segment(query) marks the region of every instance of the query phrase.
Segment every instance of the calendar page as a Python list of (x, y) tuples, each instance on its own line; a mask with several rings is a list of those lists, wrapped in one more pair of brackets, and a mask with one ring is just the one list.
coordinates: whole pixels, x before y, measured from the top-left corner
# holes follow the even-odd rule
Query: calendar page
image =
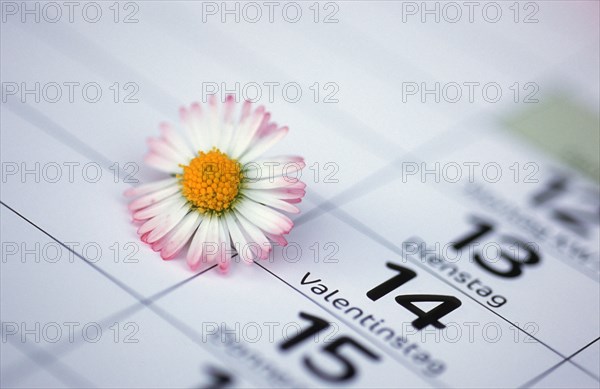
[[(294, 388), (314, 387), (395, 388), (445, 387), (502, 388), (600, 388), (600, 252), (599, 1), (161, 1), (1, 1), (1, 46), (1, 380), (1, 388), (63, 387)], [(231, 171), (206, 170), (206, 160), (229, 166)], [(209, 252), (205, 244), (224, 243), (222, 251)]]

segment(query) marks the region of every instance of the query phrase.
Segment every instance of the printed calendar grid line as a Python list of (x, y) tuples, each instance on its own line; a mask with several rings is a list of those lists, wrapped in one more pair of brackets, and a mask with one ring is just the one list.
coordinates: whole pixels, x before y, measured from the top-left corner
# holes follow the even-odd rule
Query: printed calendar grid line
[[(366, 176), (359, 179), (349, 187), (340, 191), (334, 195), (320, 201), (318, 206), (299, 216), (295, 221), (301, 225), (320, 216), (319, 211), (326, 213), (347, 203), (370, 193), (388, 182), (384, 179), (391, 177), (389, 175), (396, 172), (399, 164), (403, 162), (422, 162), (424, 161), (416, 156), (420, 153), (436, 150), (437, 143), (442, 142), (448, 137), (453, 138), (462, 134), (462, 133), (471, 131), (467, 125), (472, 120), (478, 117), (483, 113), (479, 111), (462, 119), (448, 130), (435, 135), (410, 151), (399, 146), (400, 157), (392, 159), (380, 169), (373, 172)], [(466, 142), (453, 147), (452, 151), (458, 150), (462, 147), (466, 146)], [(443, 155), (448, 149), (443, 149), (438, 152), (438, 156)]]
[[(401, 153), (406, 150), (395, 141), (389, 139), (386, 135), (373, 130), (363, 120), (352, 113), (338, 107), (337, 104), (329, 104), (327, 109), (319, 110), (317, 106), (308, 105), (317, 116), (315, 119), (322, 122), (326, 127), (351, 139), (360, 146), (369, 145), (372, 153), (379, 154), (383, 153), (391, 158), (399, 152)], [(290, 79), (295, 79), (284, 70), (270, 61), (258, 60), (253, 59), (262, 58), (245, 43), (232, 36), (223, 28), (206, 25), (207, 28), (212, 28), (218, 32), (221, 40), (226, 40), (229, 48), (234, 46), (236, 52), (243, 52), (246, 59), (251, 60), (260, 68), (268, 69), (268, 73), (276, 75), (274, 78), (283, 80)], [(416, 70), (423, 74), (428, 75), (428, 73), (420, 69), (407, 58), (401, 56), (397, 53), (392, 53), (403, 60), (397, 63), (405, 67), (408, 62), (408, 67)], [(477, 108), (467, 118), (474, 116), (483, 112), (482, 108)], [(328, 114), (332, 119), (324, 119), (330, 121), (330, 126), (321, 119)], [(189, 47), (193, 48), (193, 42), (186, 38), (185, 42)], [(230, 67), (238, 72), (244, 70), (236, 67)], [(385, 49), (381, 49), (387, 53), (390, 52)], [(223, 61), (227, 66), (229, 61)], [(442, 132), (444, 135), (448, 130)], [(438, 80), (434, 76), (433, 80)], [(466, 118), (461, 118), (461, 122)], [(449, 106), (448, 110), (453, 109)], [(173, 31), (167, 31), (169, 34)], [(339, 124), (343, 121), (343, 125)], [(369, 136), (365, 136), (367, 132)]]
[[(61, 33), (64, 38), (69, 40), (69, 48), (72, 49), (74, 44), (77, 43), (78, 52), (86, 51), (85, 61), (78, 56), (72, 56), (72, 50), (64, 51), (62, 46), (55, 45), (55, 41), (51, 40), (46, 34), (38, 34), (39, 37), (44, 39), (53, 46), (56, 50), (64, 53), (100, 75), (104, 77), (109, 68), (118, 68), (128, 74), (144, 80), (145, 85), (150, 85), (156, 91), (149, 96), (161, 95), (160, 103), (152, 103), (152, 106), (159, 111), (170, 116), (170, 112), (163, 111), (165, 106), (165, 100), (175, 106), (181, 105), (180, 101), (163, 88), (145, 77), (135, 70), (117, 59), (99, 45), (89, 39), (84, 38), (76, 34), (67, 34), (59, 29), (53, 31)], [(438, 78), (414, 65), (407, 57), (402, 57), (396, 52), (392, 53), (387, 49), (382, 47), (381, 51), (391, 54), (390, 58), (401, 58), (403, 61), (394, 61), (400, 64), (404, 64), (408, 63), (410, 68), (414, 69), (434, 80), (439, 80)], [(370, 130), (371, 135), (379, 138), (377, 147), (375, 147), (374, 151), (380, 151), (389, 147), (389, 140), (382, 134)], [(363, 122), (350, 113), (333, 107), (336, 112), (343, 116), (347, 116), (348, 123), (358, 122), (361, 123), (361, 128), (369, 128)], [(261, 61), (260, 64), (262, 68), (268, 67), (272, 73), (292, 79), (283, 71), (269, 62)], [(571, 57), (565, 59), (560, 63), (552, 66), (539, 75), (539, 78), (554, 74), (555, 69), (560, 67), (563, 63), (571, 60)], [(229, 36), (228, 41), (233, 42), (248, 53), (253, 53), (245, 44)], [(586, 52), (590, 48), (586, 46), (579, 51)], [(368, 36), (369, 42), (376, 43), (377, 41)], [(487, 115), (494, 116), (493, 112), (486, 112)], [(251, 55), (246, 57), (249, 59), (256, 57)], [(579, 53), (571, 55), (577, 58)], [(220, 39), (224, 39), (223, 34), (220, 34)], [(401, 147), (394, 142), (394, 147)], [(588, 46), (593, 47), (595, 43), (592, 43)], [(223, 31), (219, 27), (215, 30)], [(485, 110), (479, 109), (478, 113)], [(350, 30), (353, 29), (350, 22)], [(449, 105), (448, 110), (453, 109)], [(362, 137), (359, 141), (365, 141)], [(78, 41), (73, 41), (74, 37)], [(373, 74), (378, 77), (378, 73)], [(446, 108), (442, 104), (441, 108)], [(356, 0), (359, 2), (365, 0)], [(92, 63), (97, 66), (91, 66)], [(98, 64), (104, 64), (99, 67)], [(229, 63), (224, 61), (226, 65)]]
[[(90, 68), (104, 77), (104, 71), (110, 68), (119, 68), (129, 74), (141, 78), (155, 89), (162, 97), (173, 103), (177, 101), (171, 94), (150, 80), (140, 75), (136, 71), (112, 56), (98, 45), (88, 39), (82, 38), (77, 34), (67, 34), (70, 42), (69, 48), (72, 48), (74, 38), (80, 39), (77, 41), (79, 49), (87, 49), (89, 54), (94, 55), (93, 61), (89, 61), (90, 57), (86, 56), (87, 61), (83, 61), (79, 56), (71, 57)], [(380, 151), (382, 146), (386, 147), (390, 144), (383, 135), (370, 130), (371, 134), (380, 138), (378, 147), (375, 149)], [(363, 123), (357, 118), (353, 117), (353, 115), (341, 110), (337, 109), (338, 114), (346, 116), (350, 123), (356, 121)], [(271, 71), (285, 76), (284, 72), (269, 63), (261, 62), (262, 66), (266, 66), (270, 67)], [(243, 48), (249, 52), (252, 52), (244, 44), (229, 37), (230, 42), (235, 41), (239, 48)], [(50, 40), (45, 34), (41, 34), (41, 37), (46, 38), (46, 41), (52, 44), (57, 49), (64, 52), (61, 46), (54, 45), (54, 41)], [(108, 62), (108, 66), (91, 67), (90, 63), (98, 64), (103, 62)], [(155, 105), (156, 109), (160, 110), (164, 109), (164, 104), (160, 103)], [(67, 55), (71, 56), (71, 52), (66, 52)], [(361, 127), (368, 128), (364, 123)], [(418, 67), (411, 65), (414, 68), (418, 70)], [(388, 52), (387, 48), (382, 50)], [(424, 74), (428, 73), (420, 70)], [(397, 56), (398, 52), (393, 54)], [(153, 92), (152, 96), (156, 96)], [(90, 51), (89, 48), (94, 48)]]
[[(127, 318), (148, 305), (152, 304), (201, 275), (214, 269), (219, 265), (215, 264), (187, 278), (152, 295), (117, 312), (110, 315), (104, 319), (99, 320), (100, 327), (104, 327), (111, 323)], [(52, 347), (53, 355), (59, 355), (63, 356), (63, 353), (67, 353), (73, 351), (77, 345), (81, 344), (81, 342), (76, 340), (75, 342), (67, 344), (67, 342), (60, 343)], [(11, 376), (18, 376), (26, 373), (26, 367), (17, 362), (7, 369)], [(233, 257), (238, 256), (235, 253)]]
[[(406, 66), (419, 72), (423, 75), (423, 79), (429, 78), (434, 81), (442, 81), (437, 77), (413, 64), (410, 59), (397, 52), (393, 52), (385, 47), (380, 46), (378, 41), (370, 36), (362, 33), (361, 37), (366, 38), (371, 45), (377, 45), (384, 54), (389, 54), (388, 58), (399, 66)], [(588, 44), (577, 52), (568, 57), (563, 58), (560, 62), (549, 67), (540, 72), (536, 78), (541, 79), (547, 78), (555, 75), (559, 68), (573, 59), (578, 59), (580, 54), (596, 48), (598, 42), (595, 41)], [(236, 51), (242, 49), (245, 53), (247, 59), (264, 58), (256, 54), (246, 43), (227, 33), (223, 27), (212, 27), (216, 30), (222, 32), (219, 36), (221, 40), (228, 40), (228, 47), (235, 43)], [(369, 138), (374, 137), (378, 137), (378, 144), (373, 151), (380, 152), (389, 148), (389, 141), (385, 135), (373, 130), (369, 130), (369, 137), (360, 136), (363, 133), (351, 134), (358, 137), (355, 140), (361, 145), (365, 145), (365, 139), (370, 140)], [(361, 123), (359, 127), (369, 129), (370, 127), (352, 113), (338, 108), (334, 103), (330, 110), (335, 111), (337, 115), (342, 116), (346, 121), (344, 128), (353, 128), (354, 122)], [(286, 71), (276, 65), (276, 62), (266, 61), (254, 61), (261, 68), (267, 68), (271, 74), (278, 74), (278, 79), (293, 79)], [(502, 116), (489, 111), (484, 108), (477, 108), (467, 116), (460, 119), (459, 124), (471, 118), (481, 114), (501, 120)], [(447, 108), (444, 104), (438, 104), (436, 108), (440, 107), (451, 112), (454, 108), (450, 103)], [(349, 32), (357, 29), (351, 22), (343, 26), (348, 27)], [(392, 142), (395, 151), (404, 149), (395, 142)], [(373, 75), (377, 78), (381, 77), (381, 73), (375, 72)], [(335, 132), (339, 126), (338, 120), (333, 128)], [(503, 72), (498, 66), (497, 71)], [(443, 134), (449, 132), (448, 128)], [(355, 0), (358, 2), (367, 0)], [(399, 0), (388, 0), (394, 2)], [(544, 1), (554, 1), (552, 0), (541, 0)], [(451, 128), (458, 127), (456, 125)]]
[(28, 223), (63, 247), (97, 272), (102, 275), (125, 292), (135, 299), (139, 301), (143, 300), (143, 296), (112, 275), (96, 265), (95, 263), (89, 261), (79, 253), (43, 229), (19, 212), (8, 205), (2, 200), (0, 200), (0, 204), (2, 205)]
[[(50, 34), (41, 33), (36, 29), (32, 30), (25, 28), (18, 28), (25, 33), (32, 34), (38, 38), (43, 40), (51, 46), (57, 51), (63, 53), (70, 58), (80, 63), (93, 72), (106, 79), (111, 80), (117, 76), (129, 80), (139, 80), (146, 86), (150, 86), (150, 90), (155, 91), (145, 96), (150, 100), (149, 104), (158, 112), (169, 118), (173, 113), (173, 110), (167, 107), (175, 107), (175, 109), (182, 105), (181, 101), (160, 86), (122, 62), (103, 48), (90, 40), (80, 37), (76, 28), (60, 26), (63, 28), (53, 28), (53, 33), (60, 36), (59, 42), (69, 42), (69, 45), (57, 45), (55, 40), (53, 40)], [(81, 55), (72, 55), (77, 52)], [(71, 34), (67, 33), (72, 30)]]
[[(381, 46), (379, 41), (371, 36), (357, 30), (356, 25), (351, 22), (345, 24), (339, 23), (335, 26), (350, 32), (360, 34), (361, 38), (368, 41), (366, 48), (377, 47), (377, 52), (386, 55), (385, 59), (399, 67), (406, 67), (421, 74), (420, 78), (424, 80), (441, 81), (438, 77), (412, 62), (411, 57), (405, 57), (400, 53)], [(227, 33), (223, 27), (206, 25), (207, 28), (212, 28), (223, 33), (218, 34), (221, 40), (227, 39), (229, 48), (232, 44), (236, 44), (236, 52), (241, 49), (246, 52), (244, 57), (248, 59), (264, 58), (256, 54), (246, 43)], [(278, 74), (278, 79), (293, 79), (286, 71), (276, 65), (276, 62), (266, 61), (254, 61), (262, 68), (268, 68), (270, 74)], [(348, 117), (348, 123), (357, 122), (361, 123), (361, 127), (370, 128), (362, 120), (354, 116), (352, 113), (333, 107), (337, 114)], [(378, 137), (380, 145), (374, 151), (379, 151), (387, 148), (385, 135), (371, 130), (370, 135)], [(562, 63), (548, 68), (537, 77), (542, 78), (548, 75), (553, 75), (555, 69), (560, 67)], [(439, 104), (435, 107), (447, 110), (443, 115), (447, 116), (448, 112), (452, 112), (455, 107), (451, 104)], [(498, 117), (494, 112), (489, 112), (482, 108), (476, 108), (475, 112), (468, 116), (485, 112), (487, 116)], [(376, 78), (381, 79), (382, 73), (378, 72), (373, 72), (372, 75)], [(369, 2), (369, 0), (354, 0), (357, 2)], [(359, 140), (362, 145), (365, 141), (364, 137)], [(390, 82), (386, 79), (381, 82), (386, 84)], [(394, 142), (394, 147), (403, 148)], [(583, 52), (589, 49), (586, 47), (580, 51)], [(397, 2), (400, 0), (388, 0), (391, 2)], [(310, 43), (318, 45), (312, 39)], [(572, 58), (565, 58), (564, 62), (568, 61)], [(503, 71), (498, 66), (497, 71)], [(362, 57), (369, 58), (368, 54)], [(462, 122), (466, 118), (460, 118)]]
[[(522, 389), (531, 387), (538, 382), (551, 373), (556, 370), (565, 363), (573, 358), (580, 353), (600, 340), (600, 336), (578, 350), (572, 354), (567, 358), (559, 362), (537, 376), (520, 386), (519, 389)], [(600, 378), (594, 375), (598, 381)]]
[[(155, 294), (146, 299), (136, 292), (129, 288), (123, 290), (139, 301), (138, 303), (112, 315), (114, 316), (123, 313), (132, 314), (138, 310), (136, 306), (140, 308), (147, 308), (200, 347), (208, 350), (211, 355), (215, 355), (207, 347), (201, 336), (192, 328), (165, 310), (153, 304), (157, 300), (165, 296), (199, 276), (208, 272), (217, 267), (216, 263), (210, 267)], [(101, 275), (108, 279), (116, 286), (122, 289), (123, 284), (112, 276), (85, 259), (85, 258), (23, 215), (2, 201), (0, 203), (5, 207), (35, 228), (72, 253), (85, 263), (89, 265)], [(33, 358), (41, 364), (47, 366), (51, 363), (55, 363), (59, 359), (48, 358), (48, 354), (45, 350), (40, 349), (37, 354), (30, 353), (26, 353), (29, 358)], [(251, 382), (254, 381), (247, 375), (241, 374), (231, 367), (230, 364), (225, 363), (229, 368), (232, 371)], [(225, 357), (219, 355), (220, 359), (227, 361)]]
[[(106, 327), (116, 321), (120, 321), (129, 317), (151, 304), (153, 304), (167, 295), (198, 277), (216, 268), (217, 263), (185, 279), (125, 308), (98, 321), (101, 328)], [(51, 346), (53, 356), (58, 356), (63, 357), (83, 344), (80, 339), (76, 339), (73, 343), (66, 340), (60, 343)], [(9, 381), (15, 381), (14, 376), (19, 377), (28, 373), (27, 366), (17, 361), (7, 368), (8, 373), (5, 377)], [(17, 216), (22, 217), (18, 213)]]
[[(110, 167), (115, 164), (111, 160), (104, 155), (93, 148), (66, 129), (58, 124), (38, 109), (36, 109), (27, 104), (19, 104), (12, 101), (9, 101), (1, 105), (7, 108), (27, 122), (56, 139), (64, 145), (81, 154), (91, 161), (98, 163), (103, 169), (111, 171)], [(125, 180), (129, 175), (119, 163), (117, 167), (120, 180)]]
[[(41, 348), (30, 344), (26, 344), (14, 341), (12, 337), (8, 337), (8, 342), (23, 354), (25, 359), (30, 361), (68, 387), (97, 387), (87, 378), (82, 376), (68, 366), (64, 364), (50, 353)], [(0, 377), (0, 387), (6, 387), (6, 382), (12, 381), (4, 376)]]
[(410, 259), (418, 266), (422, 269), (467, 297), (485, 309), (489, 311), (511, 325), (543, 346), (548, 350), (571, 363), (585, 373), (600, 382), (600, 378), (594, 374), (570, 359), (566, 356), (545, 342), (542, 341), (497, 312), (487, 307), (482, 303), (459, 288), (451, 283), (446, 279), (410, 256), (405, 254), (400, 247), (397, 246), (358, 220), (339, 208), (335, 208), (331, 214), (351, 227), (364, 235), (401, 256), (406, 259)]
[[(37, 34), (57, 50), (64, 53), (101, 76), (105, 78), (105, 73), (111, 68), (117, 67), (126, 73), (142, 79), (156, 91), (150, 95), (166, 93), (165, 98), (173, 102), (177, 100), (161, 87), (142, 76), (134, 69), (114, 58), (107, 61), (105, 57), (114, 57), (94, 42), (78, 34), (67, 34), (59, 29), (53, 32), (58, 31), (64, 38), (69, 40), (69, 51), (63, 51), (64, 46), (59, 45), (46, 34)], [(334, 131), (339, 132), (339, 128), (343, 127), (345, 135), (349, 135), (357, 144), (364, 145), (365, 139), (374, 142), (371, 146), (373, 153), (380, 153), (384, 149), (388, 155), (394, 155), (406, 149), (377, 132), (369, 129), (368, 125), (351, 113), (338, 108), (334, 103), (325, 111), (312, 112), (322, 114), (315, 116), (317, 120), (331, 110), (335, 111), (335, 120), (330, 120), (338, 125), (331, 127)], [(269, 68), (270, 73), (279, 74), (279, 79), (294, 79), (285, 72), (268, 62), (260, 61), (260, 67)], [(238, 50), (246, 50), (246, 58), (250, 59), (257, 56), (249, 55), (253, 52), (243, 43), (229, 36), (229, 44), (235, 43)], [(72, 56), (73, 45), (77, 48), (77, 52), (86, 52), (85, 61), (78, 56)], [(156, 104), (152, 101), (151, 106), (160, 111), (164, 110), (164, 103)], [(473, 116), (481, 114), (483, 110), (479, 108), (466, 118), (469, 119)], [(418, 70), (423, 74), (428, 74), (415, 65), (409, 64), (411, 68)], [(344, 119), (344, 126), (339, 125), (340, 116)], [(365, 137), (365, 128), (369, 131), (369, 137)], [(220, 39), (225, 39), (224, 34), (219, 34)], [(401, 63), (408, 63), (406, 58)], [(226, 65), (230, 64), (226, 61), (222, 62)], [(214, 28), (219, 32), (223, 29)], [(186, 44), (192, 44), (187, 39)], [(350, 133), (347, 129), (353, 129)], [(447, 135), (445, 130), (442, 134)], [(466, 119), (462, 117), (461, 122)], [(393, 54), (398, 56), (398, 52)]]
[[(49, 44), (56, 50), (63, 53), (100, 76), (108, 79), (112, 69), (117, 69), (129, 75), (128, 79), (144, 79), (145, 88), (152, 91), (149, 96), (166, 93), (161, 87), (139, 75), (136, 70), (123, 63), (113, 59), (107, 61), (107, 57), (114, 57), (96, 43), (76, 33), (68, 34), (69, 30), (77, 31), (71, 27), (65, 27), (64, 30), (54, 28), (53, 33), (69, 41), (69, 51), (65, 50), (64, 46), (56, 44), (56, 41), (52, 40), (50, 35), (34, 32), (35, 35)], [(359, 144), (364, 143), (365, 139), (362, 129), (368, 127), (363, 124), (357, 127), (356, 123), (362, 123), (362, 121), (339, 109), (333, 104), (327, 108), (335, 109), (340, 115), (344, 115), (346, 123), (344, 135), (352, 135), (352, 139)], [(366, 139), (374, 144), (370, 144), (371, 152), (378, 153), (385, 149), (389, 156), (396, 152), (400, 146), (379, 134), (371, 131), (370, 136)], [(165, 104), (158, 101), (153, 100), (146, 103), (153, 108), (169, 117), (173, 116), (173, 111), (165, 112)], [(315, 120), (319, 120), (326, 111), (316, 111)], [(178, 101), (174, 101), (170, 106), (177, 107), (185, 105)], [(72, 55), (74, 51), (85, 54), (84, 58)], [(331, 127), (337, 132), (339, 127)], [(169, 100), (174, 100), (168, 94)], [(224, 64), (229, 66), (226, 60)]]
[[(379, 171), (373, 173), (369, 176), (363, 178), (358, 182), (331, 197), (314, 209), (312, 209), (298, 218), (298, 222), (303, 223), (319, 216), (317, 212), (320, 210), (327, 212), (357, 198), (362, 196), (378, 188), (383, 184), (378, 178), (385, 171), (406, 160), (406, 156), (412, 156), (417, 155), (422, 151), (426, 151), (431, 149), (430, 143), (439, 142), (442, 137), (449, 136), (455, 136), (460, 135), (461, 131), (471, 132), (465, 126), (463, 131), (461, 128), (465, 124), (481, 115), (501, 119), (499, 116), (491, 112), (487, 112), (483, 109), (480, 109), (463, 118), (451, 128), (429, 139), (422, 144), (418, 145), (414, 150), (409, 151), (398, 146), (403, 156), (397, 159), (393, 159)], [(570, 57), (565, 59), (560, 63), (553, 66), (545, 70), (538, 78), (544, 78), (552, 76), (562, 65), (573, 59)], [(597, 42), (590, 44), (571, 56), (576, 59), (580, 54), (597, 47)], [(564, 262), (589, 277), (590, 275), (582, 271), (584, 270), (573, 266), (570, 262)], [(592, 279), (600, 283), (600, 279), (597, 274)], [(556, 257), (562, 259), (560, 253), (555, 253)], [(355, 1), (360, 2), (366, 0), (343, 0), (346, 1)], [(419, 158), (414, 158), (420, 162), (425, 162)], [(379, 1), (398, 1), (396, 0), (376, 0)], [(467, 146), (464, 144), (460, 144), (459, 147)], [(429, 74), (432, 79), (438, 79)], [(541, 0), (544, 1), (554, 1), (552, 0)], [(371, 130), (370, 133), (376, 133)], [(362, 194), (360, 190), (364, 191)], [(352, 193), (355, 191), (359, 193)]]
[[(410, 152), (406, 152), (405, 156), (395, 159), (381, 169), (359, 180), (350, 187), (326, 199), (322, 197), (317, 206), (301, 216), (297, 219), (297, 225), (303, 224), (317, 218), (323, 214), (332, 212), (350, 202), (356, 200), (373, 192), (385, 185), (400, 178), (397, 176), (387, 176), (389, 169), (397, 168), (404, 162), (425, 162), (417, 157), (409, 160), (406, 158), (418, 153)], [(591, 269), (582, 267), (565, 258), (555, 247), (548, 245), (546, 249), (557, 259), (571, 268), (595, 282), (600, 284), (600, 272), (595, 272)], [(452, 195), (446, 192), (443, 187), (437, 183), (426, 182), (430, 188), (434, 188), (438, 192), (446, 198), (450, 199), (457, 203), (467, 206), (467, 200), (455, 194)], [(523, 232), (531, 236), (533, 233), (529, 230), (521, 225), (517, 225)], [(437, 155), (443, 155), (443, 151), (441, 153)], [(385, 178), (391, 178), (386, 181)]]

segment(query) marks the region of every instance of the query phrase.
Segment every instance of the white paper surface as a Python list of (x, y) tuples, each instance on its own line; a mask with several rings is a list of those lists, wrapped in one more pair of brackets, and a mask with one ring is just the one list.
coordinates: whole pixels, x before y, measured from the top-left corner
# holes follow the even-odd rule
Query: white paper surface
[[(597, 118), (599, 113), (599, 57), (598, 2), (590, 1), (480, 2), (459, 3), (370, 1), (312, 2), (229, 2), (163, 1), (47, 3), (1, 2), (2, 143), (1, 387), (600, 387), (600, 322), (598, 182), (511, 131), (508, 120), (559, 95)], [(291, 132), (272, 155), (299, 154), (308, 162), (301, 178), (309, 185), (287, 248), (276, 247), (270, 259), (255, 265), (234, 263), (227, 276), (206, 265), (194, 274), (181, 255), (168, 263), (138, 239), (122, 193), (136, 181), (147, 182), (163, 176), (143, 164), (147, 137), (157, 135), (159, 122), (177, 123), (179, 106), (202, 100), (216, 84), (219, 98), (237, 87), (237, 94), (261, 92), (260, 102)], [(585, 209), (585, 234), (566, 227), (553, 216), (554, 208), (533, 205), (532, 198), (559, 174), (566, 175), (574, 191), (551, 206)], [(416, 314), (394, 300), (400, 295), (451, 296), (461, 304), (438, 320), (446, 328), (415, 328)], [(399, 266), (416, 276), (374, 302), (368, 291), (399, 273), (388, 266)], [(327, 329), (286, 351), (280, 345), (311, 325), (306, 315), (327, 321)], [(535, 246), (540, 260), (529, 264), (523, 249), (508, 260), (497, 251), (516, 239)], [(479, 222), (493, 225), (490, 231), (460, 252), (450, 246), (476, 230)], [(503, 175), (494, 181), (483, 166), (492, 163)], [(474, 258), (477, 254), (498, 259), (483, 266)], [(438, 302), (413, 303), (425, 312), (434, 308)], [(429, 254), (444, 258), (446, 268), (427, 260)], [(422, 175), (422, 168), (434, 169), (440, 163), (441, 179), (434, 173)], [(503, 276), (513, 265), (523, 271), (518, 276)], [(405, 242), (422, 242), (424, 256)], [(496, 103), (486, 86), (502, 90)], [(455, 180), (448, 177), (458, 165), (463, 176)], [(287, 86), (302, 90), (297, 102)], [(452, 103), (458, 84), (462, 98)], [(469, 281), (454, 278), (467, 272)]]

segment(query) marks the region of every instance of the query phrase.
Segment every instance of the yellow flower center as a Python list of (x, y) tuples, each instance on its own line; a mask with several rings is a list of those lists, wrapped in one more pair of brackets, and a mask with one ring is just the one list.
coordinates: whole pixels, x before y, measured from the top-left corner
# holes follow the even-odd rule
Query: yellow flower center
[(198, 155), (187, 166), (180, 165), (183, 169), (183, 173), (176, 176), (181, 179), (182, 193), (190, 203), (197, 207), (200, 212), (204, 213), (208, 211), (219, 212), (225, 211), (231, 207), (238, 194), (241, 181), (243, 177), (241, 166), (236, 160), (231, 159), (217, 148), (214, 148), (207, 153), (200, 151)]

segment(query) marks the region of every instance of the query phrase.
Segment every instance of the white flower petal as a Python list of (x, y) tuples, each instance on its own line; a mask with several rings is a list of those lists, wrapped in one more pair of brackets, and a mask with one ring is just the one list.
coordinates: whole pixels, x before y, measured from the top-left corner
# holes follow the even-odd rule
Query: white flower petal
[(284, 247), (287, 246), (288, 242), (287, 241), (283, 236), (284, 235), (277, 235), (266, 233), (264, 234), (271, 240), (275, 242), (280, 246)]
[(202, 129), (203, 133), (210, 145), (209, 147), (217, 146), (220, 142), (221, 132), (221, 122), (219, 119), (219, 112), (218, 108), (216, 95), (210, 95), (208, 103), (208, 110), (206, 114), (202, 123), (203, 127)]
[(248, 247), (242, 247), (241, 250), (249, 250), (251, 249), (256, 250), (256, 253), (259, 259), (267, 259), (272, 248), (271, 243), (262, 231), (258, 227), (236, 210), (234, 210), (235, 216), (242, 231), (250, 238), (248, 241)]
[(205, 134), (203, 134), (202, 127), (202, 119), (203, 115), (200, 104), (195, 103), (191, 105), (189, 110), (184, 107), (180, 108), (180, 119), (192, 144), (193, 151), (196, 152), (200, 150), (205, 151), (211, 147)]
[(273, 194), (268, 191), (245, 191), (244, 194), (250, 201), (254, 201), (261, 204), (287, 212), (296, 214), (301, 211), (295, 206), (286, 201), (278, 199), (275, 194)]
[(153, 138), (151, 137), (147, 139), (147, 143), (150, 151), (169, 161), (179, 164), (183, 162), (186, 162), (186, 158), (172, 147), (171, 145), (164, 140), (159, 138)]
[(169, 232), (181, 221), (190, 210), (190, 206), (184, 202), (178, 210), (174, 212), (170, 212), (164, 216), (160, 225), (156, 228), (150, 232), (150, 233), (147, 237), (147, 243), (153, 243), (165, 236)]
[(225, 214), (224, 218), (226, 225), (226, 227), (231, 237), (232, 246), (236, 249), (238, 255), (243, 262), (247, 264), (252, 264), (254, 257), (252, 250), (248, 250), (248, 241), (241, 230), (239, 225), (232, 212), (230, 212)]
[(206, 262), (211, 263), (215, 261), (218, 257), (222, 240), (219, 216), (213, 216), (211, 219), (211, 223), (209, 226), (205, 242), (204, 241), (205, 246), (203, 250)]
[(133, 211), (138, 210), (159, 202), (176, 193), (180, 191), (180, 187), (177, 183), (177, 179), (174, 182), (158, 190), (144, 195), (131, 202), (129, 205), (129, 209)]
[[(144, 222), (138, 229), (138, 234), (143, 235), (152, 231), (159, 227), (163, 222), (168, 221), (173, 218), (173, 215), (179, 212), (182, 207), (186, 207), (186, 203), (185, 199), (181, 198), (175, 202), (168, 206), (163, 212), (152, 218)], [(143, 240), (147, 242), (147, 237)]]
[(266, 189), (276, 189), (280, 188), (293, 189), (299, 189), (303, 190), (306, 186), (303, 182), (297, 179), (290, 177), (280, 176), (282, 177), (274, 177), (269, 180), (254, 180), (250, 179), (244, 183), (244, 188), (263, 190)]
[(175, 232), (171, 235), (162, 248), (161, 253), (162, 258), (167, 260), (173, 258), (182, 249), (199, 226), (201, 221), (201, 217), (199, 213), (195, 211), (190, 211), (174, 230)]
[(265, 114), (265, 110), (263, 106), (259, 106), (251, 115), (241, 122), (234, 137), (231, 152), (231, 157), (234, 159), (239, 159), (247, 150), (249, 146), (251, 146), (254, 136), (258, 130)]
[(162, 123), (160, 126), (161, 133), (164, 140), (181, 155), (183, 156), (186, 161), (185, 164), (195, 156), (195, 152), (192, 151), (184, 138), (170, 125), (166, 123)]
[(136, 211), (132, 215), (134, 220), (141, 221), (149, 219), (158, 215), (162, 213), (181, 198), (180, 193), (176, 193), (158, 202)]
[(243, 103), (241, 111), (241, 113), (239, 121), (240, 123), (244, 121), (250, 114), (252, 110), (252, 104), (249, 100), (245, 100)]
[(210, 227), (211, 227), (213, 216), (208, 216), (210, 217), (203, 218), (193, 237), (189, 247), (188, 252), (186, 258), (188, 264), (194, 271), (198, 267), (200, 263), (203, 258), (203, 251), (205, 247), (206, 238)]
[(292, 200), (301, 199), (305, 194), (305, 190), (303, 189), (276, 188), (272, 189), (253, 189), (245, 188), (243, 191), (244, 194), (251, 192), (268, 192), (272, 194), (276, 197), (280, 199), (288, 201), (288, 200)]
[(242, 155), (238, 158), (242, 164), (246, 163), (253, 160), (263, 154), (282, 139), (289, 131), (288, 127), (282, 127), (276, 131), (255, 140), (254, 143), (249, 146)]
[(220, 235), (219, 242), (219, 251), (216, 256), (216, 260), (218, 261), (220, 272), (227, 272), (229, 267), (229, 263), (231, 259), (231, 254), (232, 254), (230, 237), (227, 228), (227, 224), (222, 216), (218, 218), (219, 234)]
[(278, 235), (284, 234), (289, 232), (293, 226), (293, 222), (286, 216), (270, 208), (247, 199), (243, 199), (236, 204), (235, 209), (263, 231), (273, 234)]
[(162, 189), (171, 185), (177, 183), (178, 179), (174, 177), (154, 182), (143, 184), (136, 187), (130, 188), (124, 192), (125, 196), (130, 197), (141, 196)]
[(178, 163), (172, 160), (167, 159), (156, 153), (152, 151), (145, 155), (144, 160), (147, 164), (153, 167), (158, 170), (168, 173), (174, 174), (181, 171), (181, 167), (179, 167)]
[(244, 175), (253, 181), (264, 179), (272, 179), (272, 178), (284, 176), (289, 179), (297, 179), (299, 175), (299, 171), (303, 169), (306, 165), (304, 161), (301, 157), (275, 157), (261, 160), (248, 162), (244, 166)]

